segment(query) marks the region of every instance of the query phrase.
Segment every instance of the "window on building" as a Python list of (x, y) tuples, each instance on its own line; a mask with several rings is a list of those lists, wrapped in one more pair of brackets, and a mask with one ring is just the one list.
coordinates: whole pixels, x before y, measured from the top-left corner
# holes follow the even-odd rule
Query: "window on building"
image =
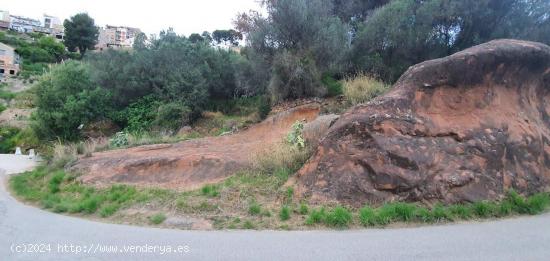
[(14, 75), (15, 73), (15, 71), (13, 70), (11, 70), (9, 71), (10, 75)]
[(0, 69), (0, 74), (4, 74), (5, 70), (4, 69)]

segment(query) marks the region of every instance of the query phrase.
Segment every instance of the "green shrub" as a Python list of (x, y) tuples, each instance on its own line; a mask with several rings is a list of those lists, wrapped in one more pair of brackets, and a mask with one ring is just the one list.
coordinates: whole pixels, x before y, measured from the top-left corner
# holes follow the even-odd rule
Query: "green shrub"
[(258, 112), (260, 119), (264, 120), (268, 116), (272, 109), (270, 100), (267, 98), (262, 96), (262, 97), (260, 100), (258, 107)]
[(516, 192), (512, 190), (507, 193), (505, 200), (511, 203), (513, 207), (514, 212), (522, 214), (525, 214), (529, 212), (529, 208), (524, 198)]
[(48, 185), (49, 191), (52, 193), (56, 193), (60, 191), (59, 185), (62, 183), (65, 176), (65, 173), (61, 171), (58, 172), (56, 172), (51, 178)]
[(359, 210), (359, 219), (361, 224), (366, 227), (367, 226), (373, 226), (378, 224), (378, 223), (375, 210), (368, 206), (365, 206)]
[(34, 115), (36, 120), (33, 125), (36, 132), (41, 138), (53, 140), (57, 138), (64, 140), (78, 140), (81, 136), (81, 131), (82, 126), (99, 119), (105, 117), (109, 109), (108, 102), (110, 96), (109, 92), (101, 88), (90, 79), (89, 71), (89, 67), (79, 62), (71, 61), (54, 66), (50, 72), (42, 76), (36, 85), (36, 103), (37, 109)]
[(406, 222), (411, 221), (413, 220), (415, 216), (415, 212), (417, 208), (416, 205), (405, 203), (394, 203), (393, 206), (397, 221), (398, 220)]
[(456, 204), (458, 205), (452, 205), (448, 207), (448, 210), (450, 214), (453, 218), (458, 219), (466, 220), (471, 218), (472, 216), (471, 210), (466, 206), (461, 204)]
[(111, 216), (118, 211), (119, 207), (119, 205), (117, 204), (109, 204), (104, 206), (99, 210), (99, 212), (101, 217), (103, 217), (103, 218)]
[(201, 190), (202, 195), (204, 195), (210, 197), (217, 197), (221, 194), (220, 193), (217, 186), (213, 185), (206, 185), (202, 187)]
[(12, 153), (15, 151), (15, 147), (18, 145), (17, 142), (17, 137), (19, 133), (21, 130), (17, 128), (11, 127), (0, 126), (0, 153)]
[(394, 221), (395, 220), (397, 215), (395, 209), (394, 205), (390, 203), (387, 203), (377, 209), (377, 213), (376, 218), (378, 224), (382, 225), (386, 225)]
[(527, 199), (527, 202), (526, 202), (529, 207), (529, 209), (528, 213), (532, 215), (538, 214), (543, 212), (548, 206), (550, 202), (550, 198), (547, 194), (543, 193), (540, 193), (533, 195)]
[(82, 201), (80, 206), (83, 212), (88, 213), (86, 214), (91, 214), (95, 213), (101, 204), (102, 203), (102, 199), (98, 195), (94, 195), (86, 198)]
[(334, 78), (327, 74), (325, 74), (322, 79), (322, 83), (324, 84), (327, 89), (327, 92), (328, 96), (337, 96), (342, 94), (343, 92), (343, 87), (342, 83), (334, 79)]
[(493, 205), (489, 203), (485, 202), (476, 202), (472, 205), (472, 209), (475, 214), (479, 217), (482, 218), (486, 218), (492, 216), (494, 212)]
[(255, 229), (255, 225), (251, 222), (253, 221), (247, 220), (243, 223), (243, 229)]
[(324, 207), (320, 207), (322, 208), (312, 210), (309, 215), (305, 222), (306, 225), (312, 225), (322, 223), (325, 219), (326, 215), (326, 211)]
[(109, 141), (111, 147), (115, 148), (124, 147), (129, 145), (128, 136), (125, 132), (117, 132)]
[(157, 213), (149, 218), (149, 219), (152, 224), (156, 224), (156, 225), (160, 224), (166, 220), (166, 216), (162, 213)]
[(280, 211), (279, 216), (279, 218), (282, 220), (280, 221), (285, 221), (290, 219), (290, 208), (287, 206), (283, 206)]
[(169, 102), (171, 103), (166, 103), (159, 106), (156, 117), (153, 123), (156, 126), (160, 128), (169, 130), (176, 131), (183, 126), (190, 123), (192, 119), (192, 111), (186, 104), (179, 102)]
[(249, 206), (249, 207), (248, 211), (250, 215), (259, 215), (261, 212), (261, 207), (258, 203), (254, 202), (252, 202)]
[(337, 206), (326, 214), (325, 219), (325, 224), (326, 224), (333, 227), (338, 227), (342, 228), (344, 227), (348, 227), (352, 220), (352, 214), (345, 208), (341, 206)]
[(287, 135), (286, 139), (288, 143), (298, 148), (304, 148), (305, 146), (305, 140), (303, 137), (303, 133), (304, 123), (301, 121), (297, 121), (292, 125), (291, 130)]
[(132, 133), (141, 133), (145, 132), (150, 131), (157, 115), (157, 111), (159, 106), (160, 106), (160, 102), (158, 98), (152, 95), (148, 95), (132, 103), (122, 111), (113, 114), (112, 117), (120, 124), (126, 126), (125, 131)]
[(305, 215), (309, 213), (309, 209), (307, 204), (303, 203), (301, 203), (299, 207), (298, 213), (302, 215)]
[(427, 223), (431, 223), (435, 221), (431, 211), (429, 209), (425, 208), (418, 208), (415, 215), (416, 215), (416, 218), (421, 222)]
[(287, 187), (286, 190), (285, 195), (285, 199), (287, 203), (291, 203), (293, 199), (294, 193), (294, 188), (290, 187)]

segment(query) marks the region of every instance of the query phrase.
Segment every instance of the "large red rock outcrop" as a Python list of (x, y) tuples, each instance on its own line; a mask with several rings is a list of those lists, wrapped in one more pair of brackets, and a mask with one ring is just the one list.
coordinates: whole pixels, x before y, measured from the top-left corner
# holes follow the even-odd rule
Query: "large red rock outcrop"
[(547, 189), (550, 181), (550, 47), (539, 43), (511, 40), (497, 40), (471, 48), (448, 57), (424, 62), (410, 68), (400, 79), (389, 93), (366, 104), (357, 106), (344, 113), (331, 128), (316, 150), (313, 156), (290, 183), (296, 182), (298, 193), (316, 200), (333, 200), (358, 206), (368, 203), (374, 204), (396, 200), (452, 203), (501, 198), (509, 188), (527, 194)]

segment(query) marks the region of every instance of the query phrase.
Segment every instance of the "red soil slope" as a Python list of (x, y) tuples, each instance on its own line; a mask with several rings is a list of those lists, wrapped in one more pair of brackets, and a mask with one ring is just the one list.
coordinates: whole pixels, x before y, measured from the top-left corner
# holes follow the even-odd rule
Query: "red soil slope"
[(306, 104), (280, 113), (248, 129), (233, 135), (192, 140), (173, 144), (166, 144), (150, 145), (98, 153), (94, 153), (92, 157), (82, 158), (69, 168), (72, 171), (80, 173), (79, 178), (82, 182), (101, 186), (116, 183), (131, 184), (141, 186), (151, 186), (184, 190), (196, 188), (208, 183), (218, 182), (250, 164), (252, 156), (281, 141), (289, 131), (292, 124), (299, 120), (311, 121), (318, 116), (320, 109), (319, 104)]

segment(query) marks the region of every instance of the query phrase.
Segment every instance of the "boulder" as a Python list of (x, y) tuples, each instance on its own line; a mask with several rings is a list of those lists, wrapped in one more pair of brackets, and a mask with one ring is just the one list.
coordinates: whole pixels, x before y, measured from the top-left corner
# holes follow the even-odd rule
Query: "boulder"
[(512, 40), (496, 40), (468, 49), (445, 58), (427, 61), (411, 67), (398, 81), (390, 92), (368, 103), (351, 108), (334, 123), (310, 159), (288, 185), (296, 185), (296, 193), (304, 197), (309, 197), (314, 201), (333, 201), (358, 206), (368, 203), (375, 205), (392, 201), (412, 201), (453, 203), (500, 199), (511, 188), (525, 195), (547, 190), (550, 179), (550, 47), (540, 43)]
[(325, 136), (329, 129), (332, 125), (339, 117), (339, 115), (333, 114), (329, 114), (325, 115), (321, 115), (314, 120), (305, 124), (302, 132), (304, 138), (309, 146), (316, 147), (321, 140)]

